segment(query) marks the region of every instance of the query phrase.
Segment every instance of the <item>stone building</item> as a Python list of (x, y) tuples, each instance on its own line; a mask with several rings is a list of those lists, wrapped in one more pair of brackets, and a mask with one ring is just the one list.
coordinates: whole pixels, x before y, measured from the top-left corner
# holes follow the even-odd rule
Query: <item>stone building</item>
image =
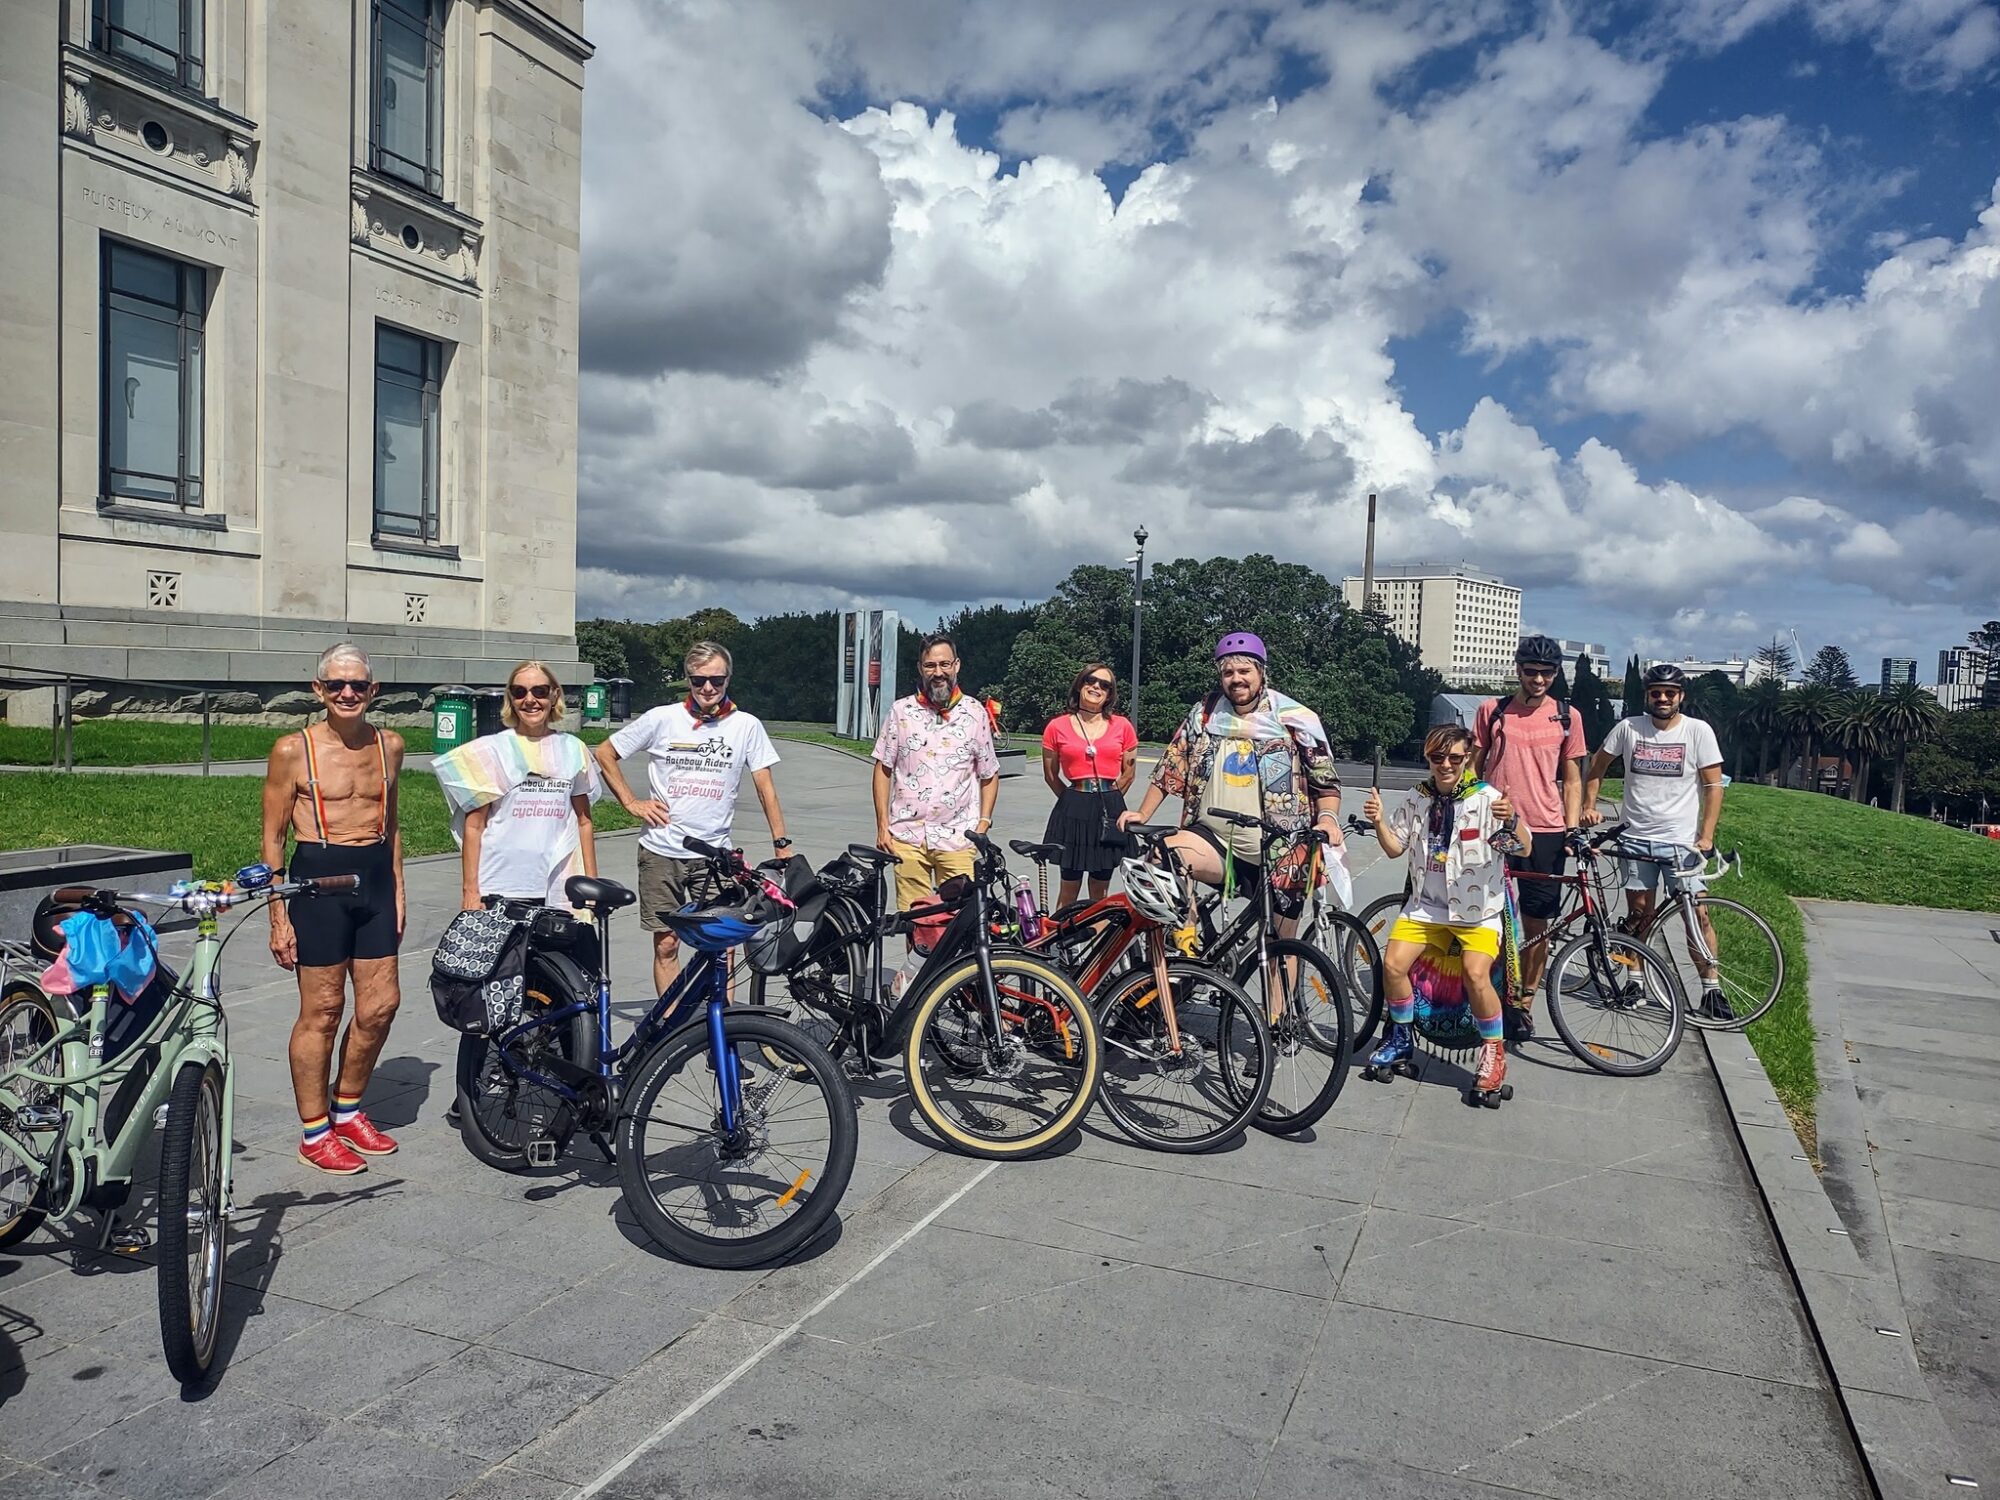
[(358, 640), (391, 686), (494, 682), (521, 656), (544, 656), (574, 681), (579, 215), (583, 72), (582, 0), (3, 0), (0, 15), (0, 678), (35, 670), (274, 692), (299, 687), (327, 643)]
[[(1522, 591), (1489, 573), (1462, 564), (1420, 563), (1380, 568), (1374, 578), (1375, 602), (1396, 634), (1418, 649), (1423, 665), (1439, 672), (1452, 684), (1499, 685), (1512, 672), (1514, 652), (1520, 638)], [(1350, 576), (1343, 580), (1343, 593), (1350, 607), (1362, 608), (1363, 579)]]

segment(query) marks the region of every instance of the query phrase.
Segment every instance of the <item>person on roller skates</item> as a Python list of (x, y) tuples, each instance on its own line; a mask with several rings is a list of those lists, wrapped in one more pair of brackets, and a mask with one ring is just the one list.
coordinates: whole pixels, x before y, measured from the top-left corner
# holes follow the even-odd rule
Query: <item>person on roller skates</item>
[(1479, 1035), (1478, 1059), (1468, 1101), (1494, 1108), (1513, 1091), (1507, 1083), (1501, 1002), (1490, 975), (1501, 950), (1505, 897), (1504, 859), (1494, 839), (1517, 847), (1521, 829), (1513, 805), (1500, 791), (1479, 779), (1471, 769), (1472, 734), (1459, 725), (1432, 728), (1423, 749), (1431, 774), (1386, 818), (1379, 792), (1371, 791), (1363, 810), (1386, 857), (1409, 856), (1411, 893), (1391, 931), (1382, 957), (1391, 1025), (1368, 1062), (1368, 1074), (1411, 1071), (1415, 998), (1410, 971), (1428, 947), (1462, 949), (1463, 973)]

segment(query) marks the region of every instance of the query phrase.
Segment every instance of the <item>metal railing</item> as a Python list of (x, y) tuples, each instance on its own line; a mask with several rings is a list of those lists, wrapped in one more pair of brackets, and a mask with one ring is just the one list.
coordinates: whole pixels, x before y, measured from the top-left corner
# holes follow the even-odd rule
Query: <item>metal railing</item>
[(75, 768), (75, 695), (78, 690), (106, 686), (151, 688), (199, 697), (202, 727), (201, 750), (202, 776), (210, 775), (214, 691), (200, 685), (47, 671), (30, 668), (10, 668), (0, 675), (0, 690), (9, 692), (53, 690), (51, 769), (74, 772)]

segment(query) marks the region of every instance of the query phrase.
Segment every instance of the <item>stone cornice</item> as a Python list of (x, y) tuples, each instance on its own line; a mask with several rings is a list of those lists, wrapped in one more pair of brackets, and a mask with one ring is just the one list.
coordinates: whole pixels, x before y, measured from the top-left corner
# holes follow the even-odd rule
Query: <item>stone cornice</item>
[(578, 62), (588, 61), (594, 55), (595, 47), (586, 38), (546, 13), (530, 0), (486, 0), (491, 8), (504, 13), (548, 43), (556, 47)]

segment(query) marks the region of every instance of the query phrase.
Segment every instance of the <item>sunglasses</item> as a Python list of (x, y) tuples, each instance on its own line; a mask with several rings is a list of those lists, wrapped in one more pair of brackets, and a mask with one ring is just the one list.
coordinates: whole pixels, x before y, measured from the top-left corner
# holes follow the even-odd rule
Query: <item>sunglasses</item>
[(1444, 752), (1426, 755), (1426, 761), (1435, 764), (1444, 764), (1461, 762), (1468, 758), (1466, 752), (1460, 751), (1458, 752)]
[(350, 695), (359, 697), (368, 695), (375, 683), (367, 679), (324, 679), (320, 681), (321, 688), (330, 696)]
[(554, 690), (548, 683), (531, 685), (515, 684), (510, 686), (509, 693), (513, 701), (520, 702), (531, 697), (538, 701), (545, 701), (551, 698)]
[(1518, 675), (1523, 678), (1553, 678), (1556, 674), (1556, 668), (1525, 665), (1518, 667)]
[(1087, 678), (1083, 684), (1084, 688), (1094, 688), (1107, 693), (1113, 690), (1115, 684), (1109, 680), (1093, 678)]
[(721, 687), (726, 685), (729, 680), (728, 674), (718, 675), (711, 675), (691, 674), (688, 679), (691, 687)]
[(1682, 695), (1682, 690), (1678, 688), (1666, 688), (1664, 689), (1647, 689), (1645, 696), (1649, 699), (1658, 699), (1677, 698)]

